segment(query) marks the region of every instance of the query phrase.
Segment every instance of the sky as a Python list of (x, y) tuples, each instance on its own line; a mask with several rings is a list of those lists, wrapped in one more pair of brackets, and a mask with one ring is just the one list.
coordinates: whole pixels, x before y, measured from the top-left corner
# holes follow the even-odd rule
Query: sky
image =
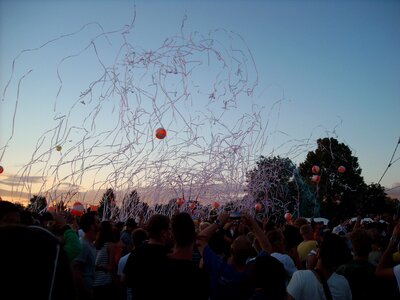
[[(317, 138), (332, 137), (347, 145), (358, 159), (366, 184), (379, 182), (392, 193), (400, 193), (400, 151), (396, 147), (400, 141), (400, 1), (394, 1), (166, 1), (84, 0), (80, 1), (0, 0), (0, 164), (4, 169), (0, 183), (1, 198), (17, 199), (43, 191), (75, 190), (90, 186), (96, 189), (105, 188), (111, 183), (123, 189), (133, 180), (150, 182), (175, 172), (177, 168), (192, 170), (200, 168), (203, 182), (220, 173), (221, 168), (242, 168), (250, 166), (244, 157), (270, 154), (288, 156), (296, 163), (303, 161), (307, 152), (315, 150)], [(151, 141), (144, 136), (160, 125), (170, 128), (164, 141)], [(212, 168), (209, 162), (207, 176), (199, 157), (205, 154), (225, 165)], [(143, 175), (138, 171), (152, 167), (159, 172)], [(136, 95), (136, 110), (129, 97), (121, 90)], [(199, 174), (191, 170), (191, 180), (199, 179)], [(204, 44), (217, 51), (203, 51)], [(179, 51), (173, 47), (180, 43), (185, 44)], [(104, 81), (103, 73), (115, 79)], [(236, 161), (225, 158), (230, 152)], [(61, 143), (63, 151), (53, 150)], [(218, 182), (230, 181), (227, 175)], [(234, 108), (227, 112), (221, 105)], [(179, 182), (168, 175), (167, 181)], [(183, 57), (193, 59), (182, 64)], [(191, 51), (192, 56), (185, 56), (184, 51)], [(164, 169), (156, 164), (164, 162)]]

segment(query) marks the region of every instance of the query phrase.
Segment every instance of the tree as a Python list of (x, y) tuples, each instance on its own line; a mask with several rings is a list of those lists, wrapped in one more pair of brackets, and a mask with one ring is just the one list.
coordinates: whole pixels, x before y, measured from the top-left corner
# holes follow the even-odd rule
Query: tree
[(247, 173), (247, 198), (253, 206), (257, 203), (262, 204), (262, 209), (263, 213), (269, 216), (272, 215), (282, 218), (286, 211), (295, 212), (299, 210), (298, 204), (299, 196), (299, 185), (295, 173), (296, 167), (289, 158), (273, 157), (267, 157), (261, 156), (259, 160), (256, 163), (256, 167)]
[[(305, 178), (306, 182), (312, 186), (321, 207), (321, 215), (329, 218), (340, 217), (344, 218), (353, 216), (365, 193), (366, 187), (362, 176), (357, 157), (353, 156), (351, 151), (347, 145), (340, 143), (334, 138), (317, 139), (317, 149), (308, 153), (305, 161), (299, 165), (300, 174)], [(316, 166), (319, 168), (312, 168)]]
[(130, 193), (126, 195), (122, 201), (122, 206), (120, 212), (120, 216), (124, 219), (132, 218), (145, 215), (147, 212), (149, 207), (147, 203), (140, 202), (140, 198), (139, 195), (136, 190), (135, 190)]
[(369, 214), (382, 214), (389, 213), (391, 214), (395, 212), (395, 205), (394, 207), (395, 202), (387, 196), (385, 192), (385, 188), (379, 184), (373, 183), (368, 185), (366, 189), (364, 197), (357, 207), (360, 212), (364, 215)]
[(115, 195), (113, 189), (110, 188), (106, 190), (106, 191), (103, 195), (101, 201), (100, 199), (99, 205), (98, 212), (100, 220), (110, 220), (112, 215), (113, 208), (115, 207)]
[(40, 196), (34, 195), (30, 200), (30, 204), (28, 204), (27, 209), (31, 211), (32, 212), (40, 213), (44, 211), (47, 206), (47, 201), (45, 197), (44, 196)]

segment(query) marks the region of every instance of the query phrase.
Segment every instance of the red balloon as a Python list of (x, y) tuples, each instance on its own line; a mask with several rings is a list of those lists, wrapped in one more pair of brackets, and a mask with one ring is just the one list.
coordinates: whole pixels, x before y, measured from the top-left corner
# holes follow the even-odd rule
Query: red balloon
[(318, 175), (313, 175), (311, 179), (311, 181), (318, 184), (320, 181), (320, 176)]
[(212, 206), (215, 208), (219, 208), (220, 206), (219, 202), (214, 202)]
[(318, 165), (314, 165), (312, 168), (312, 173), (317, 174), (320, 172), (320, 167)]
[(80, 202), (75, 202), (73, 205), (71, 212), (71, 214), (78, 216), (84, 215), (83, 214), (85, 209), (82, 203)]
[(285, 220), (290, 221), (292, 218), (292, 214), (288, 212), (287, 213), (286, 212), (284, 216)]
[(163, 128), (160, 128), (156, 129), (156, 134), (155, 134), (158, 139), (164, 139), (166, 137), (167, 133), (165, 129)]
[(255, 206), (256, 211), (260, 211), (262, 207), (262, 204), (260, 203), (256, 203)]
[(0, 168), (0, 174), (3, 173), (4, 169), (1, 165)]
[(183, 204), (184, 203), (184, 199), (182, 198), (178, 198), (177, 201), (177, 203), (179, 206)]
[(339, 166), (338, 168), (338, 172), (340, 173), (344, 173), (346, 170), (347, 169), (343, 166)]

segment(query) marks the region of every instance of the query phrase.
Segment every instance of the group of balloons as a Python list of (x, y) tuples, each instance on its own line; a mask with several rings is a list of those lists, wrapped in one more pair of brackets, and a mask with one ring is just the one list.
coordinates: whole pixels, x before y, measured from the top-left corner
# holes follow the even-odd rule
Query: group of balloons
[[(313, 165), (311, 170), (314, 175), (311, 177), (311, 181), (317, 184), (320, 182), (321, 176), (320, 174), (319, 176), (320, 171), (320, 167), (317, 165)], [(346, 169), (343, 165), (339, 166), (337, 171), (340, 173), (342, 173), (346, 172)]]

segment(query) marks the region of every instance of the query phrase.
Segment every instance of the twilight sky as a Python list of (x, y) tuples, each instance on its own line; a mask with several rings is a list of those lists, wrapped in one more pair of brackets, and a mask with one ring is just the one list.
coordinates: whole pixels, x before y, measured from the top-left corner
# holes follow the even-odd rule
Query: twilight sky
[[(173, 38), (185, 32), (186, 42), (208, 34), (218, 29), (212, 46), (221, 50), (224, 59), (236, 66), (235, 58), (244, 52), (246, 65), (243, 90), (251, 89), (251, 93), (240, 93), (235, 100), (239, 102), (238, 108), (223, 125), (231, 126), (231, 119), (240, 119), (241, 113), (253, 112), (254, 106), (261, 107), (264, 132), (263, 145), (253, 149), (252, 155), (287, 155), (296, 163), (303, 161), (307, 151), (315, 150), (317, 138), (333, 137), (349, 146), (359, 162), (366, 183), (376, 183), (383, 177), (380, 183), (393, 192), (400, 191), (400, 149), (395, 152), (400, 136), (400, 1), (394, 1), (187, 1), (170, 0), (166, 1), (84, 0), (80, 1), (0, 0), (0, 90), (2, 94), (0, 105), (0, 165), (4, 167), (0, 183), (0, 197), (10, 198), (10, 190), (20, 190), (19, 185), (30, 182), (20, 195), (37, 192), (35, 183), (55, 175), (62, 177), (63, 171), (50, 166), (68, 164), (73, 173), (83, 161), (74, 160), (74, 155), (63, 161), (52, 154), (38, 155), (46, 152), (42, 147), (53, 147), (59, 143), (58, 137), (64, 134), (62, 155), (66, 155), (69, 145), (75, 146), (75, 150), (86, 155), (82, 135), (85, 131), (77, 128), (84, 117), (92, 118), (92, 127), (98, 131), (89, 139), (92, 145), (107, 138), (103, 135), (113, 126), (104, 111), (121, 110), (121, 103), (101, 103), (98, 118), (94, 119), (95, 106), (86, 111), (78, 107), (81, 99), (88, 108), (89, 98), (81, 98), (93, 81), (100, 91), (92, 97), (105, 93), (105, 88), (100, 86), (103, 64), (121, 67), (116, 58), (123, 58), (121, 29), (129, 27), (128, 39), (134, 53), (162, 52), (172, 66), (176, 63), (165, 48), (167, 38)], [(172, 85), (175, 95), (184, 89), (191, 94), (194, 109), (187, 111), (180, 106), (175, 113), (185, 115), (192, 110), (194, 114), (181, 119), (197, 123), (197, 112), (213, 114), (213, 110), (205, 109), (211, 97), (200, 98), (215, 88), (227, 87), (225, 79), (234, 80), (231, 74), (208, 80), (207, 74), (217, 74), (218, 60), (208, 62), (208, 70), (192, 75), (189, 70), (184, 88), (180, 88), (181, 82), (163, 82), (169, 89)], [(82, 174), (77, 172), (72, 181), (64, 180), (62, 185), (88, 186)], [(157, 118), (165, 125), (167, 116), (157, 107)], [(147, 90), (150, 79), (135, 77)], [(154, 107), (143, 105), (142, 114), (152, 113)], [(143, 71), (143, 66), (136, 66), (127, 72)], [(126, 85), (128, 78), (119, 79), (118, 86)], [(110, 95), (104, 99), (110, 102), (115, 98), (109, 90)], [(104, 32), (108, 32), (108, 41), (104, 36), (97, 38)], [(147, 75), (160, 65), (154, 65)], [(71, 129), (71, 135), (61, 133)], [(126, 142), (121, 140), (118, 150)], [(164, 145), (164, 152), (168, 152), (168, 145)], [(201, 56), (205, 66), (208, 60)], [(199, 128), (199, 136), (205, 129)]]

